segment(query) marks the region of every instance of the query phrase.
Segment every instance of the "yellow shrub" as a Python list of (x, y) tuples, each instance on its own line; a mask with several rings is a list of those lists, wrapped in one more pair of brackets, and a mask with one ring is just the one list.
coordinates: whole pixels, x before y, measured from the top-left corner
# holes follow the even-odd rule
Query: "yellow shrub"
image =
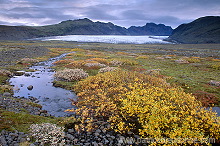
[(121, 58), (119, 59), (113, 59), (110, 63), (115, 66), (126, 65), (136, 65), (139, 63), (137, 61), (130, 59)]
[(143, 56), (139, 56), (134, 59), (148, 59), (150, 57), (146, 55), (141, 55)]
[(100, 126), (96, 124), (99, 121), (107, 122), (111, 124), (111, 128), (118, 132), (126, 134), (129, 131), (144, 138), (213, 138), (219, 141), (220, 124), (219, 117), (217, 117), (215, 113), (204, 109), (199, 101), (198, 101), (190, 94), (185, 93), (182, 89), (176, 87), (172, 87), (162, 79), (151, 76), (138, 73), (120, 70), (117, 70), (112, 72), (108, 72), (94, 76), (91, 76), (82, 81), (78, 82), (74, 87), (75, 92), (77, 92), (78, 98), (76, 105), (79, 109), (70, 109), (69, 112), (76, 112), (76, 114), (80, 115), (81, 124), (79, 125), (81, 129), (89, 131)]
[(59, 65), (68, 64), (74, 61), (74, 59), (66, 59), (62, 60), (59, 60), (53, 63), (54, 64)]
[(65, 66), (65, 67), (70, 68), (81, 68), (85, 63), (85, 61), (83, 60), (75, 60), (77, 61), (72, 61), (72, 62), (66, 65)]
[(215, 69), (220, 70), (220, 62), (215, 62), (215, 63), (211, 65), (211, 68)]
[(96, 61), (103, 64), (108, 64), (108, 60), (103, 58), (89, 58), (91, 59), (87, 59), (87, 61)]
[(130, 55), (128, 53), (124, 52), (116, 52), (116, 54), (121, 55)]
[(201, 62), (199, 58), (200, 57), (193, 57), (189, 58), (186, 58), (186, 60), (190, 63), (197, 63)]
[[(105, 121), (111, 116), (115, 115), (119, 112), (118, 108), (119, 100), (122, 97), (117, 95), (123, 91), (129, 90), (126, 88), (127, 83), (131, 83), (135, 81), (136, 78), (140, 78), (142, 80), (146, 82), (149, 82), (153, 87), (153, 85), (162, 86), (167, 86), (166, 82), (164, 80), (157, 78), (133, 72), (118, 70), (115, 71), (97, 74), (96, 76), (90, 76), (84, 80), (77, 83), (74, 87), (74, 91), (78, 93), (77, 96), (79, 97), (77, 105), (78, 109), (76, 110), (68, 110), (74, 112), (75, 112), (83, 117), (82, 119), (82, 123), (86, 123), (84, 122), (88, 120), (88, 118), (100, 119), (99, 120), (105, 119)], [(88, 126), (87, 129), (89, 129)]]
[(73, 48), (75, 49), (71, 49), (71, 52), (77, 51), (82, 52), (86, 50), (79, 48)]
[(124, 133), (131, 131), (140, 135), (144, 138), (148, 137), (149, 138), (190, 138), (214, 138), (219, 139), (220, 125), (220, 121), (218, 117), (217, 119), (216, 113), (209, 111), (202, 107), (200, 102), (198, 101), (190, 94), (185, 93), (182, 89), (176, 88), (157, 87), (149, 85), (148, 83), (134, 82), (136, 83), (128, 85), (130, 91), (122, 93), (121, 103), (120, 107), (121, 113), (120, 117), (111, 117), (112, 124), (117, 131)]

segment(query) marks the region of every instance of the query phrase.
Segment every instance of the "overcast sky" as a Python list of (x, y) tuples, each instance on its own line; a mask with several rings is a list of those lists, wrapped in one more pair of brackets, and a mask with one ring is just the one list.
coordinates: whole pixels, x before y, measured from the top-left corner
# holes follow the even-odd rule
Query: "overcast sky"
[(88, 18), (93, 21), (110, 22), (124, 27), (128, 27), (133, 25), (138, 26), (142, 26), (149, 22), (160, 23), (170, 26), (174, 28), (183, 23), (187, 23), (192, 21), (200, 17), (207, 16), (220, 16), (220, 0), (0, 0), (0, 25), (22, 25), (37, 26), (42, 25), (55, 24), (61, 22), (61, 21)]

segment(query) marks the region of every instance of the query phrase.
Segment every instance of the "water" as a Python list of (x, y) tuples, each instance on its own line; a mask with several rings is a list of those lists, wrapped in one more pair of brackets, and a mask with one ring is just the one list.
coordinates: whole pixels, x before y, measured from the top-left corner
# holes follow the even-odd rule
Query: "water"
[(69, 41), (86, 42), (94, 42), (109, 43), (113, 43), (117, 44), (121, 43), (138, 44), (158, 44), (166, 44), (171, 43), (162, 40), (168, 38), (168, 36), (128, 36), (110, 35), (68, 35), (66, 36), (56, 36), (48, 37), (36, 38), (36, 40), (41, 40), (45, 41), (56, 40)]
[[(50, 67), (54, 64), (52, 63), (58, 60), (59, 60), (67, 54), (63, 54), (63, 55), (53, 58), (47, 61), (38, 63), (38, 64), (31, 67), (29, 68), (37, 71), (33, 72), (26, 72), (25, 75), (19, 76), (14, 76), (14, 77), (10, 79), (10, 84), (15, 86), (14, 87), (14, 96), (19, 97), (26, 97), (24, 98), (34, 97), (38, 99), (40, 104), (42, 105), (42, 109), (47, 110), (51, 115), (56, 116), (67, 116), (71, 114), (64, 112), (66, 109), (73, 108), (70, 99), (76, 100), (76, 95), (72, 92), (71, 91), (60, 88), (54, 87), (52, 81), (53, 83), (54, 78), (53, 77), (54, 72)], [(32, 90), (28, 90), (27, 87), (30, 86), (31, 84), (34, 88)]]
[[(212, 107), (212, 111), (216, 112), (219, 117), (220, 115), (220, 107)], [(209, 109), (209, 108), (208, 107), (208, 109)]]

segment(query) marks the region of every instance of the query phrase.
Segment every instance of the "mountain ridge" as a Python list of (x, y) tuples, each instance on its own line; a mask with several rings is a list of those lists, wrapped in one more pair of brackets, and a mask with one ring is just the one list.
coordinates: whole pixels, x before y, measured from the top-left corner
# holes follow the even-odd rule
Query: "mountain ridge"
[(163, 24), (147, 23), (146, 25), (142, 26), (132, 26), (127, 29), (127, 28), (116, 25), (110, 22), (106, 23), (97, 21), (98, 22), (93, 22), (93, 21), (87, 18), (83, 18), (85, 19), (69, 20), (63, 21), (57, 24), (41, 26), (14, 26), (0, 25), (0, 40), (20, 40), (36, 38), (41, 37), (57, 36), (70, 35), (165, 35), (169, 36), (172, 32), (173, 30), (170, 26), (166, 26)]
[(171, 34), (167, 40), (181, 43), (187, 43), (191, 44), (204, 43), (220, 43), (220, 16), (204, 16), (206, 17), (201, 17), (189, 23), (180, 25), (175, 29), (174, 29), (172, 34)]

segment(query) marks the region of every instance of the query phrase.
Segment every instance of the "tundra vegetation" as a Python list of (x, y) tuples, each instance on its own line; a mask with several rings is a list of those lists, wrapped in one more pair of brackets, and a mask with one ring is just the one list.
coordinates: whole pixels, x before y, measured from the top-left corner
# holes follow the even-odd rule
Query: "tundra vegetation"
[[(78, 118), (70, 117), (57, 118), (53, 117), (43, 117), (29, 114), (24, 112), (16, 113), (11, 112), (1, 109), (1, 130), (17, 130), (27, 132), (31, 124), (39, 124), (31, 126), (33, 136), (38, 137), (33, 132), (35, 127), (41, 128), (46, 125), (51, 126), (57, 130), (61, 137), (63, 137), (61, 129), (66, 126), (73, 128), (79, 132), (88, 131), (88, 132), (95, 131), (102, 124), (110, 124), (107, 130), (111, 130), (124, 135), (132, 134), (138, 135), (142, 138), (196, 138), (200, 139), (205, 138), (215, 138), (218, 142), (220, 139), (220, 119), (215, 112), (206, 109), (206, 107), (220, 106), (220, 61), (219, 46), (214, 44), (206, 45), (183, 45), (179, 44), (175, 45), (153, 45), (145, 44), (141, 45), (129, 44), (110, 44), (88, 43), (63, 42), (55, 41), (49, 42), (26, 41), (22, 42), (1, 42), (1, 46), (4, 50), (17, 49), (27, 49), (30, 47), (41, 47), (46, 48), (51, 51), (43, 56), (37, 56), (33, 58), (24, 57), (15, 59), (13, 65), (1, 66), (0, 75), (0, 90), (1, 94), (8, 92), (13, 93), (6, 80), (18, 70), (26, 70), (28, 66), (36, 62), (45, 60), (63, 53), (72, 52), (60, 60), (55, 62), (53, 67), (56, 71), (54, 85), (74, 91), (78, 95), (78, 100), (72, 102), (78, 109), (67, 109), (66, 112), (75, 112)], [(38, 125), (43, 123), (50, 123), (57, 124), (58, 126), (46, 124)], [(21, 117), (27, 117), (24, 122)], [(6, 123), (12, 123), (10, 126)]]

